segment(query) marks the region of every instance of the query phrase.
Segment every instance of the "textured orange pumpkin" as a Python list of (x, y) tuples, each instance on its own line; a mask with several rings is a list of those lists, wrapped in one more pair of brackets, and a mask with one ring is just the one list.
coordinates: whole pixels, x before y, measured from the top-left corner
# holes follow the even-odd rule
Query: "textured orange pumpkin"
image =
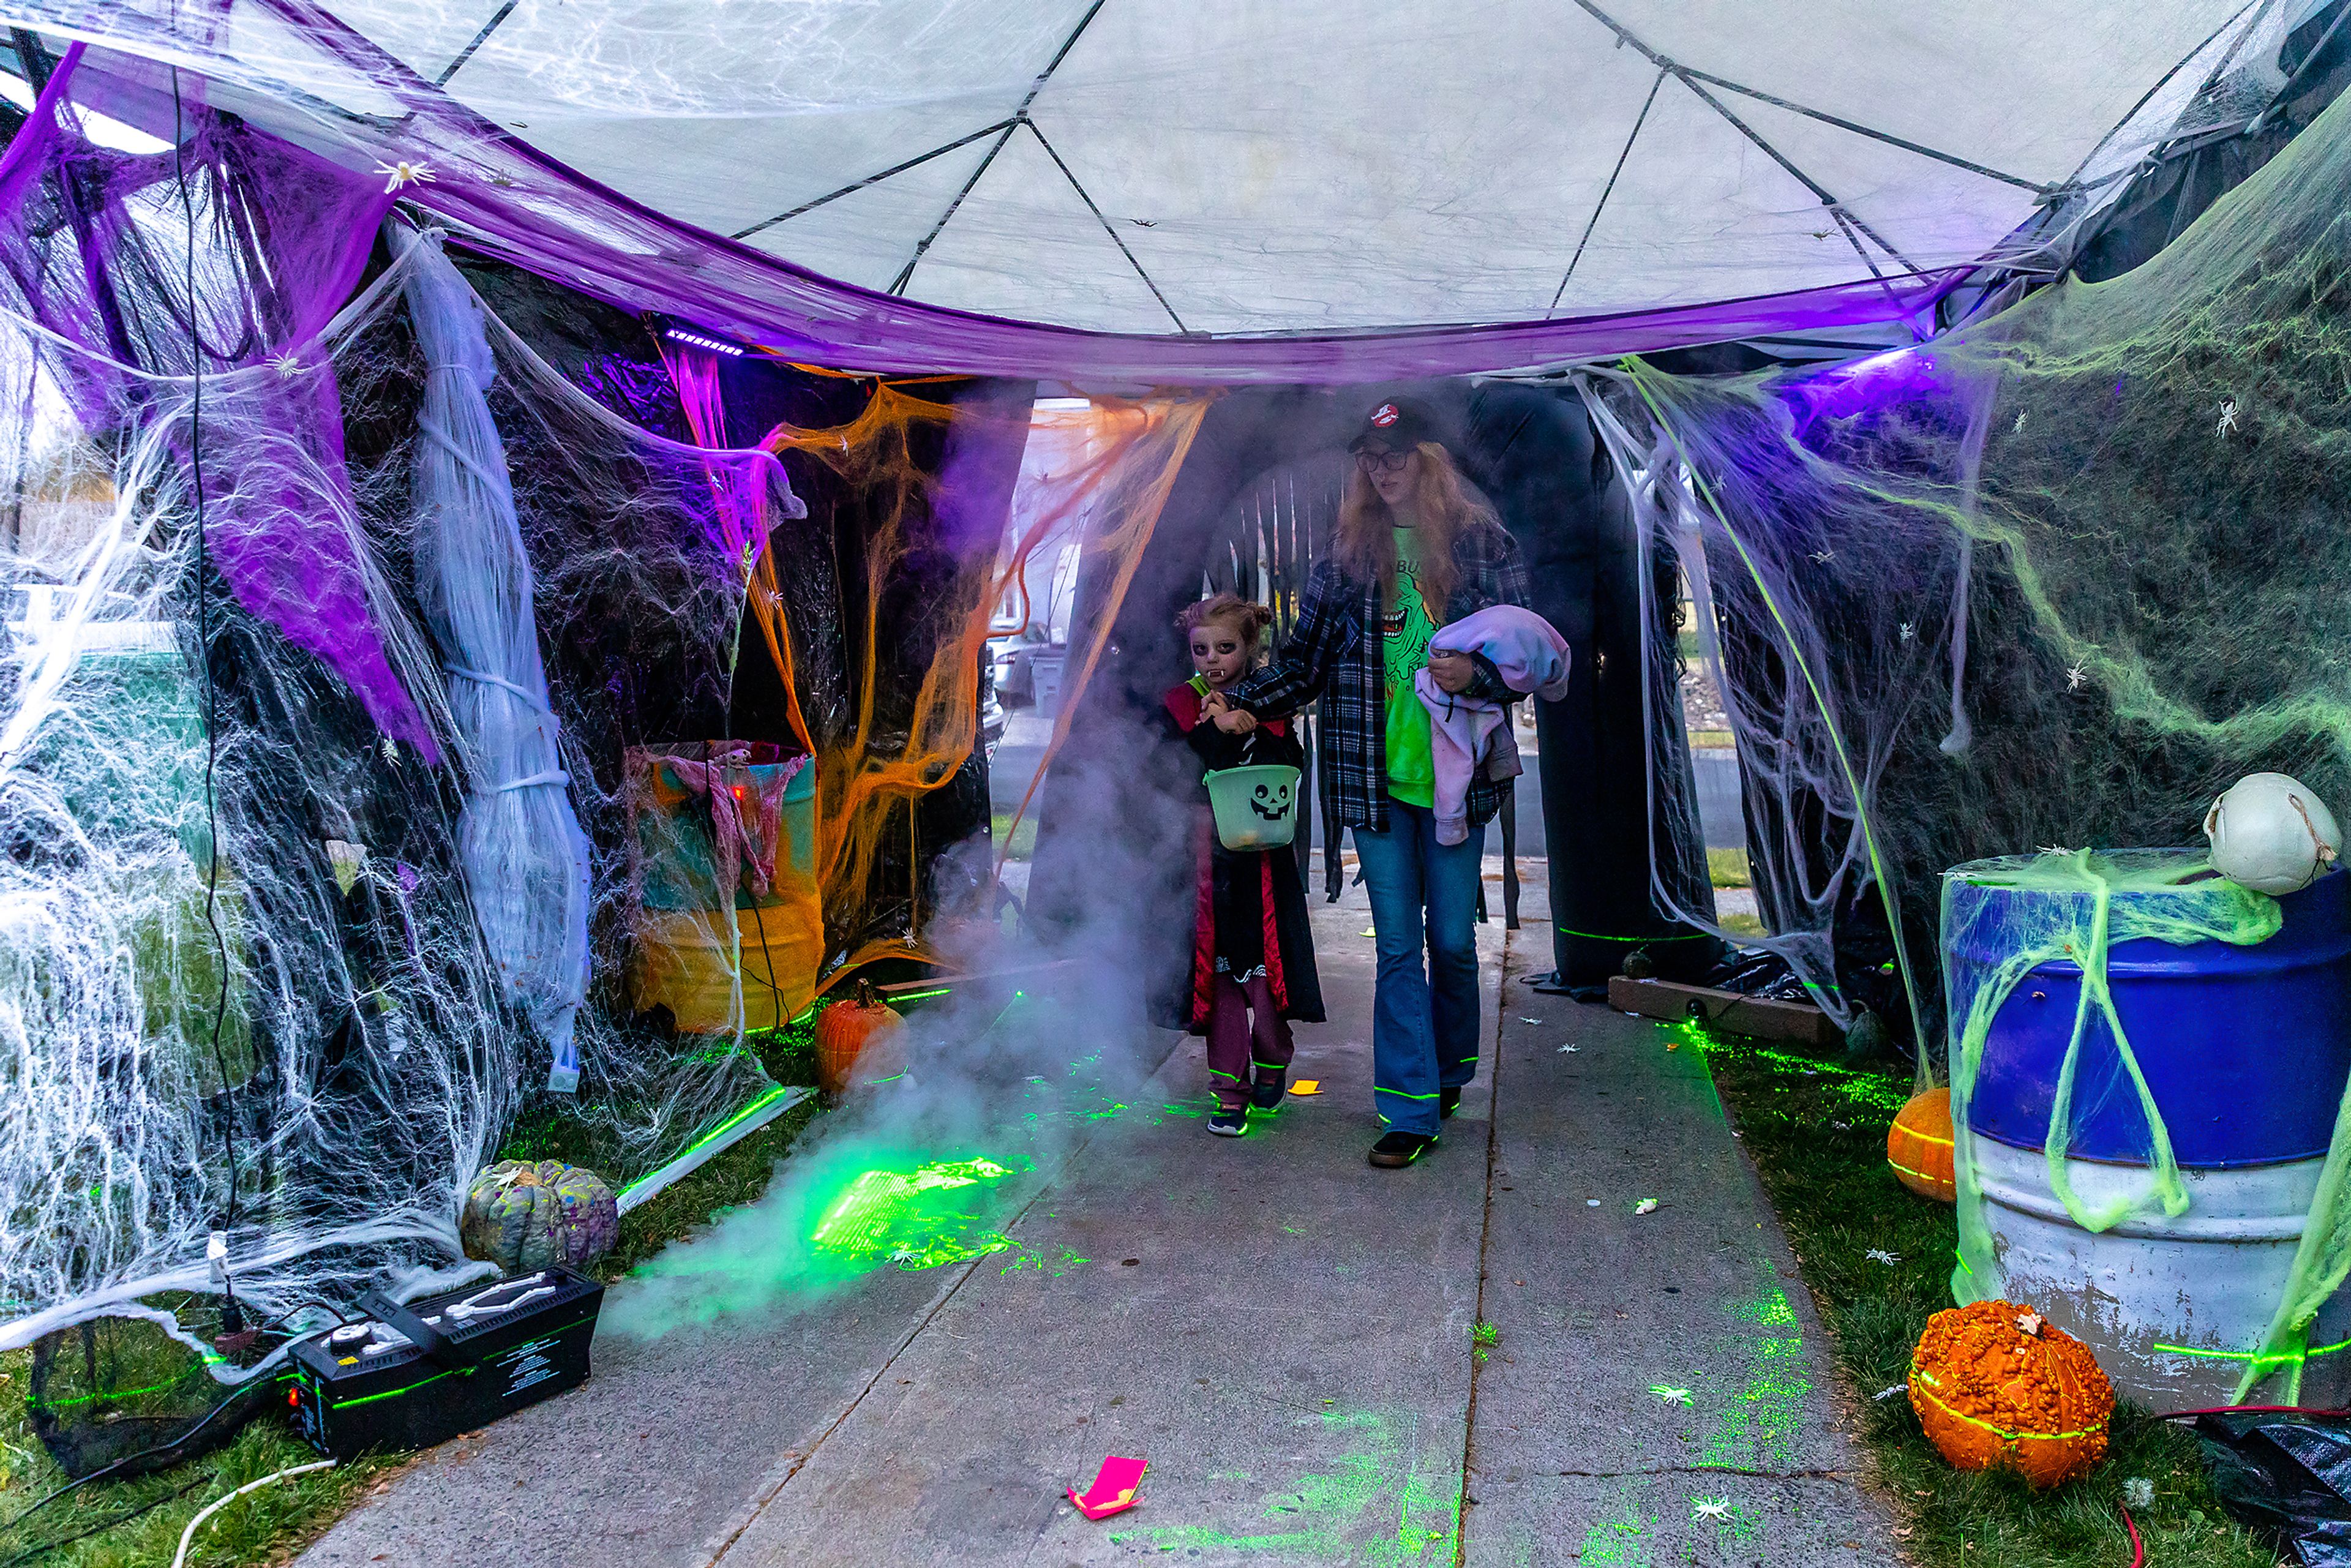
[(837, 1001), (826, 1007), (818, 1018), (816, 1031), (817, 1071), (820, 1091), (830, 1097), (845, 1092), (858, 1061), (877, 1040), (893, 1030), (901, 1020), (898, 1014), (876, 998), (870, 982), (860, 981), (858, 999)]
[(1937, 1450), (1958, 1469), (1978, 1470), (1995, 1467), (2015, 1470), (2038, 1489), (2052, 1487), (2092, 1471), (2105, 1457), (2115, 1395), (2089, 1349), (2022, 1304), (1993, 1300), (1937, 1312), (1929, 1321), (1912, 1358), (1908, 1387), (1911, 1402)]
[(1949, 1091), (1945, 1086), (1911, 1097), (1898, 1114), (1887, 1135), (1887, 1160), (1900, 1182), (1912, 1192), (1948, 1203), (1955, 1201), (1953, 1136)]

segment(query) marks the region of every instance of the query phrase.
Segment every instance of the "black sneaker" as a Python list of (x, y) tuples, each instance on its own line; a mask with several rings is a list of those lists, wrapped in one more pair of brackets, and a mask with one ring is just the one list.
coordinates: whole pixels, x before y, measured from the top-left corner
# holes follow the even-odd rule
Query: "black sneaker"
[(1228, 1137), (1241, 1137), (1247, 1133), (1247, 1113), (1244, 1108), (1220, 1109), (1207, 1117), (1207, 1129), (1212, 1134)]
[(1280, 1105), (1286, 1092), (1286, 1082), (1283, 1078), (1271, 1081), (1256, 1082), (1251, 1091), (1251, 1103), (1259, 1110), (1271, 1110)]
[(1439, 1113), (1441, 1119), (1449, 1119), (1457, 1113), (1462, 1092), (1460, 1086), (1448, 1086), (1439, 1089)]
[(1413, 1163), (1437, 1140), (1436, 1134), (1424, 1134), (1391, 1130), (1374, 1145), (1368, 1155), (1369, 1164), (1384, 1168), (1401, 1168)]

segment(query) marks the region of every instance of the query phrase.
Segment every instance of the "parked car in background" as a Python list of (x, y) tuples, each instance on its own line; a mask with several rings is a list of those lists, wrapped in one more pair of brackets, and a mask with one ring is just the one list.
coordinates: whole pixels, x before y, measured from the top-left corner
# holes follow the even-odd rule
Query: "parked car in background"
[(1008, 712), (1027, 708), (1036, 708), (1042, 717), (1057, 713), (1067, 646), (1059, 643), (1031, 643), (1012, 636), (989, 640), (998, 697)]
[(998, 665), (991, 648), (980, 662), (979, 719), (979, 743), (985, 756), (992, 761), (1006, 731), (1008, 715), (998, 692)]

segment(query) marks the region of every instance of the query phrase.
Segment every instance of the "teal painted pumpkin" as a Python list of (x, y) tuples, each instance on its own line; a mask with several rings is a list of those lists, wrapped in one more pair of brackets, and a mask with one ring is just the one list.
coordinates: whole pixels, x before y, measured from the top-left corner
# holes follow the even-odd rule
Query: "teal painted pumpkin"
[(555, 1160), (534, 1162), (502, 1161), (480, 1173), (470, 1186), (460, 1226), (461, 1239), (467, 1256), (496, 1264), (507, 1273), (528, 1272), (559, 1263), (579, 1270), (609, 1250), (617, 1236), (618, 1212), (614, 1194), (594, 1172)]

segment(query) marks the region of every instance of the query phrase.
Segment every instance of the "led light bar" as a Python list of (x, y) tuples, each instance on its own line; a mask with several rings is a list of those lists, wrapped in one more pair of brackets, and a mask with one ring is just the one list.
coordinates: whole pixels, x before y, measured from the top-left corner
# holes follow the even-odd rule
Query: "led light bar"
[(674, 325), (664, 328), (664, 336), (670, 340), (707, 350), (729, 357), (741, 357), (746, 351), (742, 346), (699, 331)]

